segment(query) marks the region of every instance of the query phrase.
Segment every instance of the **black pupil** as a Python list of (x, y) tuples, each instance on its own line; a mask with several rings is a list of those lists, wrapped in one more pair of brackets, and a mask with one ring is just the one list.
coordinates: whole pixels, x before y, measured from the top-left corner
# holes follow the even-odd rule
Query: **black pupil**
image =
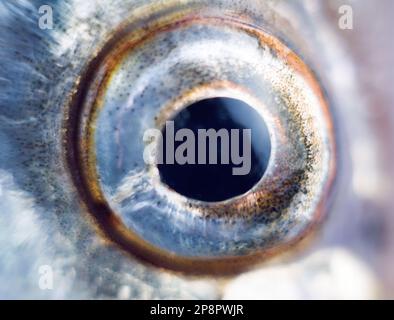
[[(269, 134), (264, 120), (256, 110), (241, 100), (230, 98), (223, 98), (219, 97), (202, 100), (192, 104), (181, 111), (172, 119), (175, 135), (179, 129), (187, 128), (193, 131), (195, 139), (194, 148), (195, 164), (179, 164), (176, 160), (172, 164), (166, 163), (166, 156), (167, 149), (176, 151), (178, 147), (185, 142), (187, 138), (182, 141), (174, 141), (173, 136), (165, 127), (163, 131), (163, 163), (158, 165), (161, 181), (180, 194), (193, 199), (210, 202), (226, 200), (244, 193), (251, 189), (262, 177), (267, 167), (271, 149)], [(209, 163), (209, 139), (206, 140), (206, 164), (199, 163), (198, 156), (198, 129), (213, 129), (217, 131), (222, 128), (227, 129), (229, 140), (228, 146), (229, 164), (222, 163), (222, 143), (226, 143), (226, 139), (222, 142), (221, 138), (217, 138), (217, 145), (215, 149), (217, 154), (217, 164)], [(233, 161), (232, 153), (237, 150), (231, 147), (231, 129), (239, 129), (239, 139), (235, 139), (239, 151), (235, 153), (240, 156), (237, 161)], [(246, 140), (250, 147), (251, 152), (243, 154), (243, 137), (245, 133), (242, 129), (251, 129), (251, 140)], [(244, 167), (244, 173), (239, 175), (233, 175), (233, 168)], [(172, 139), (174, 148), (169, 148), (166, 143)], [(248, 155), (249, 155), (250, 171), (247, 170)]]

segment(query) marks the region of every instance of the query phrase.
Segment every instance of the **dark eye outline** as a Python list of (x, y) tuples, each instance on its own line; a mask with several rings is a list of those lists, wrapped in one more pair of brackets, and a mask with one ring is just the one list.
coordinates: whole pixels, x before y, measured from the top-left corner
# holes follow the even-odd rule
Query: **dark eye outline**
[[(128, 35), (134, 25), (125, 25), (115, 32), (114, 36), (92, 60), (81, 78), (68, 107), (68, 112), (64, 126), (65, 155), (74, 183), (86, 207), (99, 231), (106, 237), (133, 255), (157, 266), (190, 273), (231, 273), (238, 272), (264, 259), (287, 249), (304, 237), (307, 231), (286, 245), (243, 257), (226, 257), (218, 259), (198, 259), (182, 257), (162, 251), (134, 234), (124, 226), (123, 222), (113, 213), (100, 190), (95, 170), (94, 158), (92, 145), (93, 130), (89, 129), (85, 132), (83, 128), (92, 128), (85, 123), (92, 123), (97, 115), (95, 110), (88, 114), (81, 113), (82, 107), (86, 102), (87, 92), (92, 82), (96, 92), (95, 100), (88, 103), (100, 101), (107, 82), (115, 68), (116, 62), (110, 63), (109, 73), (98, 79), (95, 76), (100, 65), (121, 39)], [(271, 47), (295, 69), (302, 74), (321, 99), (321, 105), (325, 106), (326, 102), (317, 81), (310, 70), (294, 53), (289, 51), (282, 43), (272, 36), (260, 30)], [(166, 31), (183, 23), (189, 23), (194, 21), (189, 17), (184, 20), (179, 20), (174, 23), (163, 24), (159, 29), (155, 25), (153, 30), (149, 30), (139, 41), (143, 41), (155, 32)], [(332, 163), (331, 176), (326, 192), (330, 189), (336, 169)], [(242, 25), (251, 31), (256, 32), (253, 26)], [(123, 54), (121, 49), (115, 56), (119, 57)], [(318, 210), (323, 211), (323, 199)], [(137, 45), (137, 41), (131, 45)]]

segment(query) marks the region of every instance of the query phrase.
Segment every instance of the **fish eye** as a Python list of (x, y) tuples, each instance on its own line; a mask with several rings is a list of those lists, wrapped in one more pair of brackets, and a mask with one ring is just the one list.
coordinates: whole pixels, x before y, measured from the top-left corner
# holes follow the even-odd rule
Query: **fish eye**
[[(331, 112), (322, 87), (312, 70), (290, 45), (272, 30), (260, 24), (247, 14), (236, 16), (230, 11), (207, 9), (203, 6), (178, 6), (165, 8), (148, 7), (133, 15), (116, 30), (91, 60), (77, 84), (64, 121), (64, 151), (74, 184), (92, 220), (103, 235), (134, 256), (158, 266), (189, 273), (222, 273), (239, 271), (290, 248), (306, 236), (322, 219), (335, 176), (336, 147)], [(211, 149), (206, 145), (206, 159), (213, 155), (224, 163), (198, 163), (200, 152), (197, 142), (189, 149), (195, 156), (178, 154), (186, 163), (156, 163), (158, 150), (176, 157), (183, 140), (179, 139), (171, 150), (165, 142), (170, 135), (168, 122), (173, 123), (175, 132), (185, 128), (198, 139), (198, 130), (215, 129), (216, 135), (222, 129), (230, 135), (216, 136), (216, 145)], [(154, 149), (155, 161), (147, 162), (143, 155), (147, 147)], [(162, 139), (153, 136), (146, 140), (146, 132), (152, 129), (162, 133)], [(243, 140), (243, 130), (250, 130), (250, 139)], [(231, 132), (239, 132), (238, 140), (233, 144)], [(241, 152), (250, 142), (250, 156)], [(225, 148), (231, 158), (220, 152)]]

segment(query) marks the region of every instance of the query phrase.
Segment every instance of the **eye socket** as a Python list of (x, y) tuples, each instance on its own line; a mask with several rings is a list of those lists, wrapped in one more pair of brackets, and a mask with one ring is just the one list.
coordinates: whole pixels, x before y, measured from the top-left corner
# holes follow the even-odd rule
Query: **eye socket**
[[(253, 24), (245, 17), (239, 19), (223, 14), (183, 10), (156, 14), (154, 19), (148, 18), (130, 22), (119, 30), (89, 65), (70, 106), (66, 124), (66, 154), (76, 186), (89, 212), (105, 235), (124, 249), (147, 261), (168, 268), (190, 272), (222, 272), (238, 270), (280, 251), (297, 242), (320, 220), (335, 172), (335, 147), (329, 110), (318, 83), (311, 71), (297, 55), (276, 38)], [(226, 200), (211, 203), (197, 197), (186, 197), (169, 188), (161, 169), (154, 165), (146, 165), (143, 158), (144, 147), (143, 134), (148, 128), (163, 128), (164, 123), (193, 104), (219, 97), (238, 100), (254, 108), (266, 126), (270, 139), (266, 139), (267, 133), (258, 134), (264, 145), (269, 141), (271, 154), (268, 162), (249, 189), (230, 198), (220, 197), (213, 200)]]

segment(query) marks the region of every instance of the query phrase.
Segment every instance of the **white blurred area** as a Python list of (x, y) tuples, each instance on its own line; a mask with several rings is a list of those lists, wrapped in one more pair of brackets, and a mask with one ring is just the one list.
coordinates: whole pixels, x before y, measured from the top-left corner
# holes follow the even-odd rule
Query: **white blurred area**
[(244, 274), (236, 278), (227, 285), (224, 290), (224, 299), (233, 299), (237, 300), (254, 299), (328, 299), (376, 299), (380, 297), (380, 290), (378, 282), (374, 274), (363, 261), (347, 250), (339, 248), (332, 248), (319, 251), (297, 262), (285, 265), (272, 265), (265, 268)]

